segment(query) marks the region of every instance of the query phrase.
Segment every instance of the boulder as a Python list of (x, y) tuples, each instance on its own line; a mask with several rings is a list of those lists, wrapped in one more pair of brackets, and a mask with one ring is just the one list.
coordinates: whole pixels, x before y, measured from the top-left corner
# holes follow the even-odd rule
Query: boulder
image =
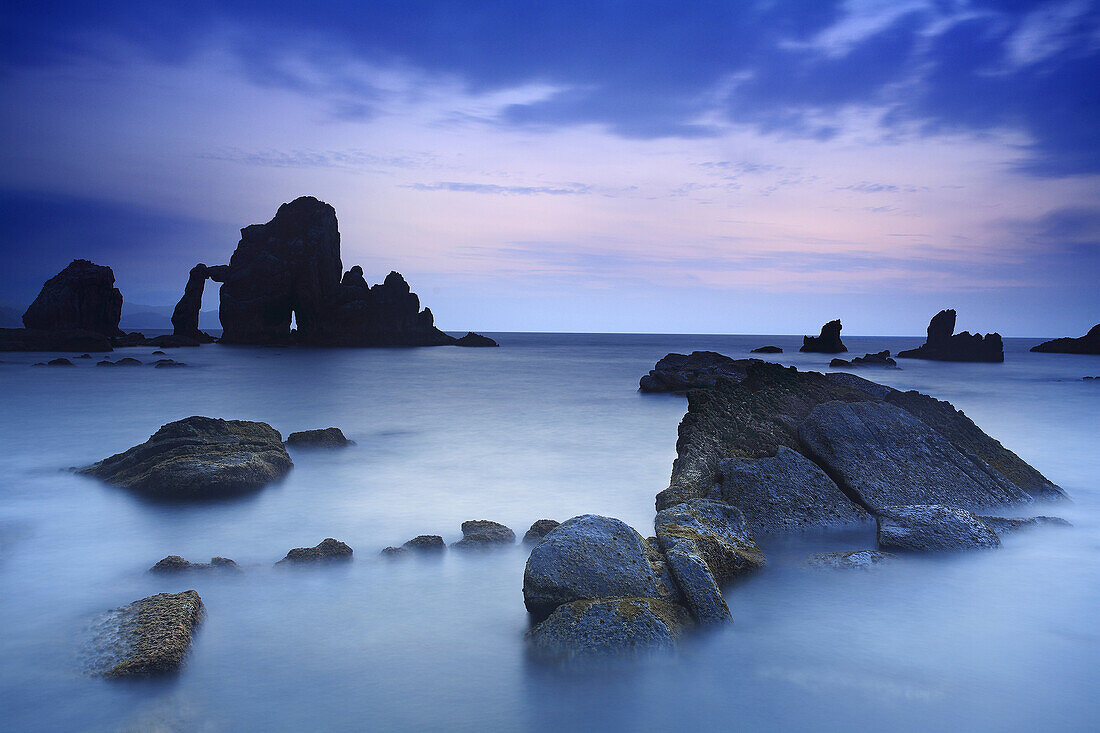
[(956, 321), (956, 312), (950, 309), (941, 311), (931, 319), (927, 331), (927, 340), (921, 347), (898, 352), (898, 358), (913, 358), (946, 361), (1003, 362), (1004, 358), (1002, 338), (997, 332), (984, 335), (970, 333), (965, 331), (959, 334), (953, 334)]
[(408, 548), (403, 546), (399, 547), (393, 546), (389, 546), (380, 551), (381, 556), (391, 558), (396, 558), (411, 555), (412, 551)]
[(353, 553), (352, 548), (345, 543), (332, 538), (326, 538), (314, 547), (303, 547), (291, 549), (284, 558), (275, 564), (306, 564), (323, 562), (342, 561), (351, 560)]
[(72, 361), (66, 358), (59, 357), (48, 361), (46, 363), (47, 366), (75, 366)]
[(716, 581), (722, 583), (760, 567), (766, 563), (764, 554), (756, 544), (743, 515), (737, 508), (721, 502), (708, 499), (695, 499), (657, 512), (655, 520), (655, 532), (659, 546), (669, 560), (675, 578), (677, 573), (670, 554), (675, 549), (688, 554), (697, 554), (705, 560)]
[(840, 334), (842, 329), (842, 322), (838, 319), (826, 323), (822, 327), (819, 335), (815, 337), (811, 336), (804, 336), (803, 344), (799, 351), (803, 352), (826, 353), (842, 353), (848, 350), (841, 340)]
[(851, 501), (822, 469), (798, 452), (786, 446), (780, 446), (775, 456), (756, 459), (731, 458), (718, 463), (719, 482), (711, 488), (710, 497), (734, 506), (741, 510), (751, 532), (778, 533), (850, 525), (869, 520), (869, 515), (860, 507)]
[(199, 329), (199, 317), (205, 284), (209, 274), (207, 266), (200, 262), (190, 270), (188, 281), (183, 295), (175, 307), (171, 319), (174, 336), (187, 338), (206, 343), (212, 342), (213, 338)]
[(537, 618), (545, 617), (557, 607), (574, 601), (624, 597), (660, 597), (663, 592), (657, 569), (650, 563), (649, 550), (641, 535), (620, 520), (596, 515), (581, 515), (563, 523), (534, 546), (526, 564), (523, 585), (524, 602), (527, 610)]
[(140, 360), (130, 357), (125, 357), (119, 360), (114, 364), (117, 366), (140, 366), (143, 364)]
[(194, 631), (204, 617), (204, 606), (198, 593), (194, 589), (178, 593), (160, 593), (137, 601), (112, 613), (108, 620), (109, 627), (100, 642), (104, 646), (93, 670), (108, 677), (145, 677), (175, 672), (181, 667), (191, 643)]
[(975, 515), (975, 518), (992, 529), (999, 535), (1008, 532), (1041, 526), (1073, 526), (1066, 520), (1058, 517), (1046, 516), (1040, 516), (1021, 518), (1011, 518), (983, 515)]
[(331, 427), (323, 429), (315, 429), (290, 433), (287, 438), (286, 445), (296, 447), (342, 447), (352, 444), (352, 441), (347, 440), (340, 429), (335, 427)]
[(219, 497), (255, 490), (284, 476), (293, 464), (282, 443), (280, 434), (265, 423), (194, 416), (164, 425), (144, 443), (78, 471), (114, 485), (153, 497), (169, 499), (198, 499)]
[(903, 392), (892, 390), (885, 397), (886, 401), (902, 408), (919, 419), (948, 440), (962, 453), (982, 462), (999, 475), (1036, 499), (1057, 500), (1066, 498), (1064, 491), (999, 442), (982, 431), (961, 411), (955, 409), (950, 403), (913, 391)]
[(623, 655), (631, 655), (674, 648), (678, 639), (693, 623), (683, 607), (652, 598), (627, 597), (622, 598), (576, 601), (561, 605), (547, 618), (527, 632), (527, 638), (533, 653), (539, 658), (562, 661)]
[(113, 367), (117, 366), (116, 362), (113, 362), (107, 359), (99, 361), (96, 365), (98, 367)]
[(92, 358), (90, 354), (86, 353), (85, 353), (75, 358), (82, 359), (90, 359)]
[(488, 337), (472, 332), (467, 332), (464, 336), (460, 337), (455, 340), (454, 345), (462, 347), (498, 347), (499, 345), (496, 341)]
[(428, 553), (435, 553), (442, 552), (446, 549), (446, 545), (442, 537), (437, 535), (421, 535), (405, 542), (402, 546), (413, 551)]
[(837, 358), (830, 361), (830, 367), (835, 368), (866, 366), (875, 366), (892, 368), (896, 368), (897, 364), (895, 360), (890, 357), (890, 350), (884, 350), (877, 353), (869, 353), (862, 357), (856, 357), (849, 361)]
[(14, 352), (18, 351), (83, 352), (110, 352), (113, 348), (110, 339), (102, 334), (84, 330), (71, 330), (51, 331), (23, 328), (2, 328), (0, 332), (0, 351)]
[(858, 569), (867, 570), (896, 559), (895, 555), (885, 552), (870, 550), (815, 553), (808, 555), (806, 562), (807, 566), (813, 568), (844, 569)]
[(732, 620), (730, 612), (715, 578), (707, 562), (698, 551), (699, 545), (694, 545), (689, 541), (676, 541), (665, 552), (668, 565), (686, 606), (699, 624), (706, 626), (727, 623)]
[(159, 359), (152, 365), (156, 368), (168, 368), (187, 367), (186, 363), (176, 361), (170, 358), (168, 359)]
[(523, 540), (523, 544), (535, 544), (560, 525), (556, 520), (548, 519), (539, 519), (534, 522), (524, 535)]
[(219, 556), (211, 558), (210, 563), (193, 563), (177, 555), (170, 555), (157, 562), (149, 571), (160, 574), (173, 574), (182, 572), (211, 570), (215, 569), (230, 570), (239, 570), (238, 564), (233, 560)]
[(39, 294), (22, 317), (25, 328), (47, 331), (83, 330), (109, 337), (122, 335), (119, 324), (123, 299), (119, 290), (114, 286), (115, 278), (110, 267), (97, 265), (87, 260), (77, 259), (44, 284)]
[(797, 433), (806, 453), (825, 470), (847, 495), (867, 508), (904, 504), (949, 504), (953, 506), (972, 507), (997, 504), (1007, 505), (1031, 502), (1031, 497), (980, 460), (960, 452), (945, 438), (910, 413), (892, 404), (881, 402), (834, 402), (818, 405), (801, 424)]
[(751, 353), (755, 353), (776, 354), (783, 353), (783, 349), (778, 346), (765, 346), (756, 348), (751, 350)]
[(877, 516), (878, 529), (877, 534), (878, 543), (881, 548), (915, 552), (929, 552), (992, 548), (1000, 546), (1000, 540), (993, 530), (969, 512), (959, 508), (936, 504), (880, 507)]
[(472, 520), (461, 523), (463, 538), (452, 545), (453, 548), (466, 549), (483, 549), (514, 544), (516, 540), (514, 532), (504, 525), (488, 520)]
[(1076, 338), (1068, 337), (1055, 339), (1041, 343), (1031, 348), (1031, 352), (1052, 353), (1079, 354), (1095, 355), (1100, 354), (1100, 324), (1097, 324), (1088, 331), (1086, 335)]
[(690, 389), (713, 388), (719, 380), (728, 379), (738, 381), (744, 378), (747, 366), (753, 360), (737, 360), (711, 351), (696, 351), (688, 355), (669, 353), (657, 362), (654, 369), (640, 379), (639, 388), (642, 392), (685, 392)]

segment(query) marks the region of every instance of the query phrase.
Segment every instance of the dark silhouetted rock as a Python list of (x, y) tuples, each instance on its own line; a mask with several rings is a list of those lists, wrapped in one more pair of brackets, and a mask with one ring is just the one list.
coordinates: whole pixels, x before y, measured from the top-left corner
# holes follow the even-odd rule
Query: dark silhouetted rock
[(125, 357), (119, 360), (114, 364), (117, 366), (140, 366), (143, 364), (140, 360), (130, 357)]
[(975, 515), (975, 518), (991, 528), (999, 535), (1006, 532), (1041, 526), (1073, 526), (1066, 520), (1058, 517), (1040, 516), (1021, 518), (1011, 518), (983, 515)]
[(869, 515), (845, 496), (843, 492), (821, 468), (795, 450), (784, 445), (779, 447), (775, 456), (757, 459), (730, 458), (718, 463), (719, 481), (711, 490), (710, 497), (739, 508), (752, 532), (778, 533), (850, 525), (870, 519)]
[(195, 589), (173, 594), (163, 593), (144, 598), (114, 612), (101, 624), (109, 625), (99, 642), (103, 648), (99, 650), (94, 671), (109, 677), (145, 677), (175, 672), (181, 667), (191, 643), (194, 631), (204, 617), (204, 605)]
[(1095, 355), (1100, 354), (1100, 323), (1089, 330), (1085, 336), (1074, 338), (1069, 337), (1059, 338), (1044, 342), (1031, 348), (1031, 352), (1076, 354)]
[(410, 550), (419, 552), (434, 553), (443, 552), (446, 548), (445, 542), (441, 536), (435, 535), (421, 535), (405, 542), (402, 546)]
[(987, 505), (1005, 505), (1031, 502), (1032, 497), (977, 458), (962, 453), (945, 438), (912, 414), (892, 404), (877, 402), (828, 402), (815, 407), (799, 428), (799, 437), (804, 449), (848, 495), (870, 508), (908, 504), (946, 504), (970, 508)]
[(123, 299), (119, 290), (114, 286), (115, 278), (110, 267), (97, 265), (87, 260), (78, 259), (72, 262), (58, 274), (46, 282), (35, 300), (22, 317), (25, 328), (50, 331), (83, 330), (109, 337), (122, 335), (119, 324)]
[(59, 357), (48, 361), (46, 364), (48, 366), (76, 366), (68, 359)]
[(147, 345), (149, 341), (142, 332), (130, 332), (111, 338), (111, 344), (116, 347), (135, 347)]
[(706, 499), (694, 499), (658, 512), (655, 519), (655, 532), (660, 548), (671, 561), (671, 552), (675, 549), (698, 555), (704, 559), (719, 584), (763, 566), (767, 560), (757, 545), (740, 510), (723, 502)]
[(90, 354), (86, 353), (85, 353), (75, 358), (82, 359), (90, 359), (92, 358)]
[(156, 356), (158, 355), (162, 356), (166, 356), (165, 352), (160, 350), (156, 350), (152, 352), (152, 355)]
[(18, 328), (14, 329), (0, 329), (0, 351), (85, 352), (112, 352), (111, 340), (102, 334), (84, 330), (72, 330), (48, 331), (36, 329)]
[(455, 340), (454, 345), (464, 347), (498, 347), (499, 345), (496, 341), (488, 337), (472, 332), (467, 332), (467, 334)]
[(831, 552), (810, 554), (806, 560), (806, 565), (813, 568), (823, 568), (847, 570), (855, 569), (868, 570), (896, 559), (895, 555), (885, 552), (870, 550)]
[(996, 533), (988, 526), (963, 509), (934, 504), (881, 507), (878, 513), (878, 545), (883, 548), (915, 552), (932, 552), (992, 548), (1000, 546), (1000, 541)]
[(361, 266), (355, 265), (347, 272), (342, 276), (341, 283), (342, 286), (369, 289), (369, 286), (365, 279)]
[(174, 368), (187, 366), (187, 363), (179, 362), (169, 358), (170, 359), (159, 359), (153, 364), (155, 368)]
[(284, 476), (293, 465), (278, 432), (263, 422), (216, 419), (196, 416), (166, 424), (144, 443), (79, 471), (101, 479), (110, 484), (159, 498), (190, 499), (213, 498), (255, 490)]
[(514, 544), (516, 540), (514, 532), (504, 525), (488, 520), (472, 520), (461, 523), (463, 538), (452, 545), (452, 547), (462, 549), (474, 549), (489, 548)]
[(966, 333), (953, 334), (957, 313), (953, 310), (943, 310), (932, 318), (927, 329), (927, 339), (925, 344), (917, 348), (898, 352), (897, 357), (945, 361), (1004, 362), (1002, 338), (997, 332), (984, 335)]
[(804, 336), (803, 344), (799, 351), (803, 352), (826, 353), (840, 353), (848, 350), (841, 340), (840, 334), (842, 329), (841, 321), (837, 319), (824, 324), (821, 329), (820, 333), (817, 337), (809, 336)]
[(736, 381), (744, 378), (747, 366), (753, 360), (736, 360), (714, 352), (704, 351), (696, 351), (687, 356), (676, 353), (670, 353), (657, 362), (654, 369), (640, 379), (639, 389), (644, 392), (685, 392), (691, 389), (712, 388), (722, 379), (731, 379)]
[(209, 563), (193, 563), (177, 555), (170, 555), (157, 562), (150, 570), (150, 572), (162, 574), (170, 574), (193, 571), (220, 570), (240, 570), (238, 564), (233, 560), (222, 557), (213, 557)]
[(204, 343), (212, 342), (213, 338), (199, 329), (199, 316), (206, 279), (209, 275), (207, 265), (200, 263), (191, 269), (184, 294), (175, 307), (171, 319), (174, 331), (173, 336), (183, 337)]
[(286, 445), (295, 447), (341, 447), (349, 445), (352, 441), (347, 440), (340, 429), (335, 427), (323, 428), (290, 433), (287, 438)]
[(303, 564), (334, 561), (342, 561), (351, 560), (353, 553), (352, 548), (343, 542), (330, 538), (326, 538), (314, 547), (296, 548), (290, 550), (284, 559), (280, 560), (277, 564)]
[(837, 358), (832, 359), (829, 365), (832, 368), (842, 368), (864, 366), (875, 366), (892, 368), (896, 368), (897, 365), (895, 360), (891, 358), (889, 350), (885, 350), (874, 354), (869, 353), (862, 357), (856, 357), (849, 361)]
[(651, 598), (637, 597), (576, 601), (559, 606), (551, 615), (529, 631), (526, 636), (533, 652), (539, 658), (557, 661), (567, 661), (616, 656), (628, 656), (674, 648), (679, 637), (693, 625), (687, 611), (678, 605)]
[(527, 610), (537, 618), (545, 617), (560, 605), (576, 601), (630, 596), (656, 598), (669, 593), (671, 589), (663, 588), (657, 570), (649, 561), (649, 549), (641, 535), (620, 520), (596, 515), (582, 515), (564, 522), (534, 546), (526, 564), (523, 585), (524, 602)]
[(751, 353), (755, 353), (776, 354), (783, 353), (783, 349), (778, 346), (767, 346), (759, 347), (750, 351)]
[(420, 302), (400, 273), (390, 272), (383, 282), (366, 290), (359, 286), (339, 286), (337, 302), (332, 313), (332, 327), (324, 342), (329, 345), (352, 346), (429, 346), (454, 344), (457, 340), (434, 327), (434, 317), (428, 308), (420, 309)]
[(100, 361), (95, 365), (98, 367), (114, 367), (118, 365), (116, 363), (106, 359)]
[(549, 519), (539, 519), (532, 524), (523, 537), (524, 544), (534, 544), (538, 542), (553, 530), (561, 524), (555, 520)]

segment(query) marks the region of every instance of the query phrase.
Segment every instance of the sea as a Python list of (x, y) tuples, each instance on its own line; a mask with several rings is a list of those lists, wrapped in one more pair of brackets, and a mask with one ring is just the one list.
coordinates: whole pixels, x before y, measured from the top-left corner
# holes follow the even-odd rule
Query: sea
[[(638, 381), (665, 353), (710, 349), (739, 359), (763, 344), (781, 346), (785, 353), (765, 358), (808, 370), (828, 370), (829, 355), (798, 353), (798, 336), (495, 333), (501, 348), (322, 349), (221, 346), (168, 350), (187, 368), (153, 369), (152, 347), (117, 350), (148, 364), (139, 368), (96, 368), (97, 357), (69, 367), (32, 368), (53, 354), (0, 354), (0, 729), (7, 731), (862, 731), (1097, 731), (1100, 725), (1100, 380), (1100, 357), (1029, 353), (1038, 339), (1006, 339), (1003, 365), (900, 360), (900, 369), (864, 368), (858, 374), (900, 389), (916, 389), (948, 401), (1064, 489), (1072, 500), (1010, 512), (1063, 516), (1073, 527), (1046, 526), (1006, 535), (999, 550), (937, 556), (909, 556), (866, 573), (806, 568), (808, 552), (874, 548), (873, 526), (758, 539), (769, 560), (765, 569), (724, 588), (734, 624), (690, 637), (677, 651), (595, 665), (551, 665), (529, 655), (521, 583), (529, 547), (391, 560), (378, 553), (422, 533), (458, 540), (465, 519), (498, 520), (522, 534), (534, 520), (595, 513), (619, 518), (651, 535), (655, 494), (668, 484), (684, 396), (638, 393)], [(332, 451), (291, 451), (295, 467), (285, 479), (247, 496), (205, 503), (157, 503), (69, 471), (143, 442), (164, 423), (193, 415), (265, 421), (282, 433), (336, 425), (356, 444)], [(208, 612), (180, 674), (153, 680), (110, 680), (88, 673), (89, 642), (103, 613), (149, 595), (190, 589), (199, 591)], [(352, 563), (293, 569), (273, 566), (290, 548), (314, 545), (328, 536), (347, 542), (355, 551)], [(242, 572), (162, 577), (146, 570), (169, 553), (204, 562), (214, 555), (235, 559)], [(916, 347), (923, 337), (845, 337), (851, 354)]]

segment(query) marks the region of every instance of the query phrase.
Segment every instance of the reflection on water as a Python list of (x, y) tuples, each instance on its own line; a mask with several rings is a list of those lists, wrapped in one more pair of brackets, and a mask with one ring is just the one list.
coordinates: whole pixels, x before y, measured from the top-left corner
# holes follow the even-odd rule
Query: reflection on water
[[(609, 669), (558, 671), (529, 661), (521, 639), (528, 623), (520, 596), (525, 549), (384, 561), (377, 551), (425, 532), (457, 540), (463, 519), (496, 519), (522, 533), (534, 519), (592, 512), (617, 516), (649, 534), (655, 493), (667, 485), (683, 398), (636, 393), (637, 379), (667, 352), (709, 348), (738, 357), (767, 342), (787, 348), (781, 361), (821, 369), (830, 357), (798, 353), (795, 337), (499, 335), (502, 349), (272, 350), (210, 346), (171, 355), (194, 366), (186, 369), (30, 369), (43, 355), (7, 354), (0, 365), (3, 498), (0, 506), (0, 695), (5, 728), (16, 730), (351, 730), (374, 729), (522, 730), (723, 728), (1089, 730), (1097, 720), (1100, 517), (1096, 418), (1100, 385), (1079, 379), (1097, 371), (1096, 357), (1027, 354), (1031, 341), (1008, 341), (1005, 365), (901, 362), (902, 369), (859, 372), (900, 388), (917, 388), (948, 400), (1070, 492), (1075, 502), (1037, 511), (1067, 517), (1074, 528), (1039, 528), (1008, 536), (1002, 550), (945, 558), (910, 558), (867, 572), (812, 571), (801, 565), (806, 553), (869, 547), (873, 528), (760, 540), (770, 558), (767, 569), (726, 589), (735, 625), (691, 640), (680, 652)], [(264, 420), (283, 432), (336, 425), (358, 444), (340, 452), (294, 452), (295, 468), (285, 480), (254, 494), (214, 504), (153, 503), (65, 471), (141, 442), (163, 423), (193, 414)], [(197, 588), (209, 610), (183, 674), (174, 679), (119, 684), (83, 674), (80, 656), (89, 625), (101, 614), (151, 593)], [(290, 547), (312, 545), (330, 535), (356, 548), (355, 562), (334, 567), (272, 568)], [(167, 553), (202, 562), (217, 554), (235, 559), (245, 572), (165, 578), (143, 572)], [(846, 339), (855, 354), (917, 345), (921, 339)]]

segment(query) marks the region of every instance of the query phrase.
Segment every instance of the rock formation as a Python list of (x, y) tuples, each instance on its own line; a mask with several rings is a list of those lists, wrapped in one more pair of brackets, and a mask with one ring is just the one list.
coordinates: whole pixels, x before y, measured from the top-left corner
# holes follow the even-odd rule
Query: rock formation
[(776, 346), (769, 345), (756, 348), (751, 350), (751, 353), (755, 353), (776, 354), (783, 353), (783, 349)]
[(255, 490), (285, 475), (293, 465), (278, 432), (265, 423), (216, 419), (195, 416), (164, 425), (144, 443), (79, 470), (84, 474), (96, 477), (108, 483), (156, 498), (193, 499), (215, 498)]
[(804, 336), (803, 344), (799, 351), (803, 352), (826, 353), (840, 353), (848, 350), (841, 340), (840, 334), (842, 329), (842, 322), (838, 319), (826, 323), (822, 327), (820, 333), (817, 337), (809, 336)]
[(514, 532), (503, 524), (487, 520), (470, 520), (462, 523), (461, 528), (464, 537), (452, 545), (453, 548), (462, 549), (486, 549), (495, 547), (513, 545), (516, 540)]
[(445, 542), (441, 536), (437, 535), (420, 535), (403, 543), (402, 547), (412, 551), (428, 553), (436, 553), (443, 552), (446, 548)]
[(707, 351), (696, 351), (687, 356), (676, 353), (670, 353), (657, 362), (654, 369), (640, 379), (639, 388), (641, 392), (685, 392), (690, 389), (714, 387), (719, 379), (741, 380), (746, 372), (746, 367), (752, 360), (736, 360), (718, 353)]
[(884, 350), (877, 353), (869, 353), (862, 357), (856, 357), (850, 360), (845, 360), (837, 358), (832, 359), (829, 364), (830, 368), (845, 368), (863, 366), (877, 366), (891, 368), (896, 368), (896, 361), (890, 357), (890, 350)]
[(97, 265), (87, 260), (77, 259), (44, 284), (39, 294), (22, 317), (25, 328), (46, 331), (60, 331), (83, 330), (109, 337), (121, 336), (123, 332), (119, 328), (123, 298), (119, 290), (114, 286), (115, 278), (110, 267)]
[(224, 570), (240, 570), (238, 564), (230, 559), (218, 556), (211, 558), (210, 563), (193, 563), (178, 555), (169, 555), (157, 562), (149, 571), (153, 573), (164, 574), (175, 574), (193, 571)]
[(206, 278), (210, 277), (209, 270), (205, 264), (200, 263), (191, 269), (184, 294), (176, 305), (171, 318), (174, 336), (191, 339), (203, 343), (213, 342), (213, 338), (199, 329), (199, 317)]
[(340, 429), (335, 427), (331, 427), (323, 429), (315, 429), (290, 433), (287, 438), (286, 445), (296, 447), (323, 447), (327, 448), (336, 447), (343, 447), (354, 444), (345, 437)]
[(203, 618), (205, 611), (201, 598), (195, 590), (187, 590), (176, 594), (162, 593), (145, 598), (110, 613), (100, 622), (101, 636), (95, 640), (93, 671), (108, 677), (145, 677), (170, 673), (179, 669), (191, 644), (194, 631)]
[(932, 318), (927, 329), (927, 340), (921, 347), (898, 352), (898, 358), (914, 358), (931, 360), (946, 361), (1002, 362), (1004, 358), (1002, 338), (998, 333), (990, 333), (983, 336), (965, 331), (955, 335), (956, 312), (950, 309), (941, 311)]
[(893, 506), (880, 508), (877, 518), (878, 526), (877, 539), (879, 547), (914, 552), (936, 552), (1000, 547), (1000, 540), (992, 529), (965, 510), (937, 504), (925, 505)]
[(542, 540), (542, 539), (561, 524), (555, 520), (549, 519), (539, 519), (534, 522), (527, 531), (522, 540), (524, 544), (535, 544)]
[(488, 337), (472, 332), (467, 332), (464, 336), (457, 338), (454, 343), (456, 346), (467, 347), (498, 347), (499, 345), (496, 341)]
[(1100, 354), (1100, 324), (1090, 329), (1086, 335), (1076, 338), (1067, 337), (1059, 338), (1044, 342), (1031, 348), (1031, 352), (1078, 354), (1084, 354), (1095, 355)]
[(314, 563), (351, 560), (353, 553), (353, 549), (344, 542), (331, 538), (326, 538), (313, 547), (301, 547), (291, 549), (284, 558), (275, 564), (310, 564)]
[(684, 607), (651, 598), (617, 598), (594, 601), (576, 601), (559, 606), (550, 616), (527, 632), (530, 648), (536, 657), (561, 662), (613, 656), (628, 656), (673, 649), (678, 639), (694, 624)]

